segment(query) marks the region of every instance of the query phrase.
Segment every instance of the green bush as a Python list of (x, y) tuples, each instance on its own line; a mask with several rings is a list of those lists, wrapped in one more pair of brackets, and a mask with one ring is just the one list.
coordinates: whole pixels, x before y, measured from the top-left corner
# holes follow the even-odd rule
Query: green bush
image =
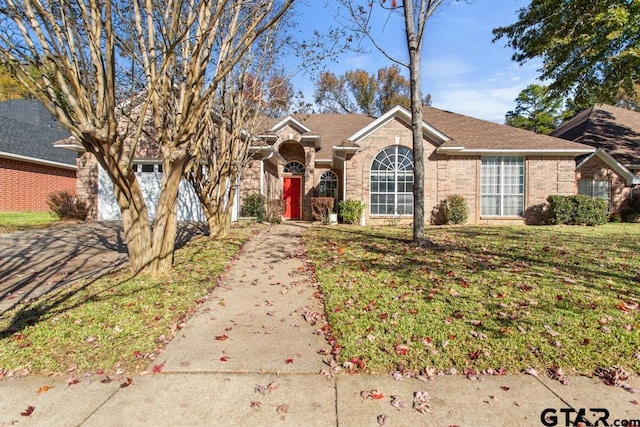
[(364, 211), (364, 205), (361, 201), (357, 200), (347, 200), (345, 201), (340, 201), (338, 204), (338, 208), (339, 214), (343, 222), (347, 224), (358, 224), (362, 215)]
[(599, 198), (594, 198), (585, 195), (563, 196), (554, 195), (547, 198), (549, 205), (547, 223), (554, 225), (562, 224), (571, 225), (587, 225), (592, 226), (605, 224), (609, 218), (608, 213), (608, 204), (606, 200)]
[(466, 201), (461, 195), (449, 195), (446, 199), (441, 202), (441, 208), (442, 220), (444, 224), (464, 224), (468, 218), (468, 209)]
[(84, 221), (88, 214), (88, 208), (85, 202), (81, 201), (73, 194), (68, 191), (57, 191), (49, 194), (47, 202), (50, 210), (62, 220), (79, 220)]
[(265, 204), (266, 202), (266, 197), (258, 193), (254, 192), (249, 194), (245, 196), (243, 205), (241, 211), (241, 215), (245, 217), (256, 217), (258, 222), (262, 222), (265, 220), (266, 212)]
[(640, 222), (640, 193), (634, 192), (631, 197), (627, 206), (620, 211), (620, 217), (623, 222)]

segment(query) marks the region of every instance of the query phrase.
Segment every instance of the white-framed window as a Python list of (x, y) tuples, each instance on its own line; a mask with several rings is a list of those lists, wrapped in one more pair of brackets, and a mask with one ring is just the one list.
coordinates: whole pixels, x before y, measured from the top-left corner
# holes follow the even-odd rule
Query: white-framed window
[(284, 167), (283, 172), (288, 173), (299, 174), (303, 174), (305, 171), (305, 167), (301, 162), (297, 161), (289, 161)]
[(522, 217), (524, 214), (524, 157), (510, 157), (488, 156), (482, 157), (481, 166), (481, 215), (486, 216), (518, 216)]
[(163, 172), (163, 168), (162, 164), (140, 163), (134, 163), (133, 168), (134, 173), (161, 173)]
[(319, 197), (331, 197), (335, 199), (338, 197), (338, 179), (336, 174), (332, 171), (326, 171), (321, 174), (319, 182)]
[(375, 215), (413, 215), (413, 161), (412, 150), (403, 146), (397, 145), (388, 147), (377, 154), (372, 163), (370, 179), (370, 214)]
[(596, 198), (601, 198), (606, 199), (610, 206), (611, 194), (611, 181), (607, 180), (579, 179), (578, 182), (578, 194), (590, 196)]

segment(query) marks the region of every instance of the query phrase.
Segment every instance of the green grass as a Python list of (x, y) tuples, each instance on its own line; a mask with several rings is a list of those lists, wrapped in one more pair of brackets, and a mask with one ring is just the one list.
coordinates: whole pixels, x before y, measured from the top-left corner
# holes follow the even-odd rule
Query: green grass
[(127, 373), (144, 370), (216, 285), (219, 277), (230, 260), (255, 229), (255, 227), (233, 227), (230, 239), (211, 240), (203, 236), (193, 239), (184, 247), (176, 251), (174, 269), (171, 275), (162, 279), (140, 276), (133, 278), (125, 270), (89, 283), (80, 282), (48, 294), (33, 302), (16, 307), (0, 316), (0, 373), (25, 369), (33, 373), (62, 373), (74, 368), (79, 372), (103, 370), (109, 372), (124, 369)]
[(5, 233), (35, 228), (42, 228), (59, 221), (56, 215), (49, 212), (0, 212), (0, 233)]
[(328, 320), (341, 348), (340, 359), (362, 358), (371, 372), (395, 370), (399, 363), (409, 369), (454, 369), (463, 372), (503, 369), (513, 374), (529, 367), (541, 369), (557, 366), (569, 373), (592, 374), (595, 368), (619, 365), (640, 372), (640, 254), (638, 250), (640, 225), (610, 224), (600, 227), (435, 227), (426, 229), (427, 238), (436, 243), (430, 248), (417, 248), (411, 245), (411, 229), (404, 227), (371, 228), (348, 226), (313, 227), (305, 236), (308, 252), (313, 261), (325, 297)]

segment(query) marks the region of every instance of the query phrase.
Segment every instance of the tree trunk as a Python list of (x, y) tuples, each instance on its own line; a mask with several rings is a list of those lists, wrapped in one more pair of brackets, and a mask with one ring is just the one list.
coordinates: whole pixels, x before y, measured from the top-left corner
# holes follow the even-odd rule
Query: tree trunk
[(153, 227), (153, 238), (152, 242), (153, 252), (153, 257), (149, 271), (151, 274), (161, 275), (170, 272), (172, 267), (175, 242), (177, 231), (177, 206), (179, 187), (183, 172), (186, 158), (180, 158), (176, 160), (165, 160), (163, 163), (163, 175), (162, 186), (155, 219)]
[(422, 102), (420, 78), (420, 59), (421, 51), (417, 34), (414, 25), (414, 19), (412, 2), (404, 2), (406, 35), (409, 50), (410, 90), (410, 108), (411, 112), (414, 171), (413, 196), (413, 243), (419, 245), (424, 242), (425, 238), (424, 199), (424, 157), (423, 134), (422, 125), (423, 121), (422, 114)]

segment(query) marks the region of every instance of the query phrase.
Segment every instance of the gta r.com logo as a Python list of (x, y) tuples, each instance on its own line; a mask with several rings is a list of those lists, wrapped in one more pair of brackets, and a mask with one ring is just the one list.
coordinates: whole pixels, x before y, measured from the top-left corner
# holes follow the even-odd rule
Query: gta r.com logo
[(640, 427), (640, 419), (616, 420), (610, 421), (610, 412), (604, 408), (563, 408), (559, 409), (547, 408), (542, 411), (540, 418), (543, 425), (548, 427), (559, 426), (573, 426), (577, 427), (588, 426), (607, 426)]

